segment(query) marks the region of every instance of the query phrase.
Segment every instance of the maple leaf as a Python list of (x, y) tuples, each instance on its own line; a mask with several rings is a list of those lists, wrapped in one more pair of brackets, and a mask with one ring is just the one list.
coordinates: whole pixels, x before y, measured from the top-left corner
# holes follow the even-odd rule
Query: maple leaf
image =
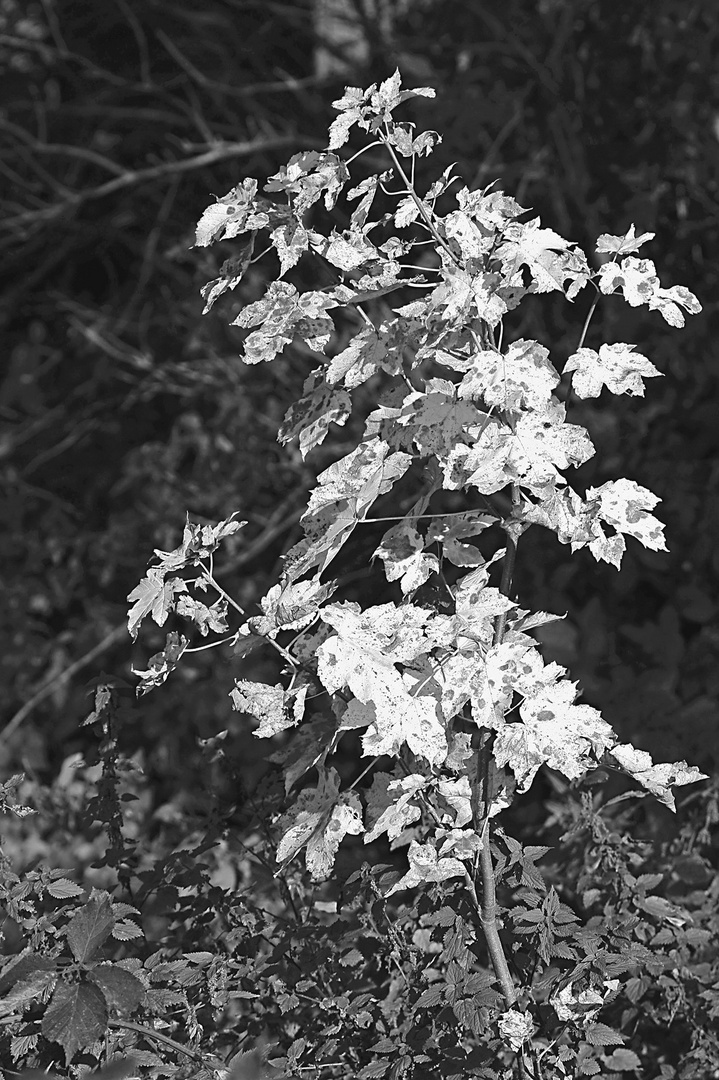
[(447, 238), (455, 241), (460, 251), (463, 260), (466, 264), (470, 260), (480, 260), (491, 252), (494, 242), (494, 236), (492, 231), (481, 227), (474, 221), (470, 215), (462, 210), (450, 212), (445, 216), (442, 222), (444, 233)]
[(484, 565), (486, 561), (479, 550), (473, 545), (460, 543), (461, 538), (478, 535), (493, 524), (496, 519), (492, 516), (475, 511), (468, 511), (446, 517), (434, 518), (428, 526), (426, 536), (426, 545), (435, 542), (441, 543), (443, 556), (458, 567)]
[(461, 649), (469, 644), (471, 649), (476, 642), (488, 647), (492, 641), (494, 630), (494, 619), (499, 615), (509, 611), (516, 605), (496, 588), (483, 586), (480, 578), (476, 587), (471, 586), (472, 576), (480, 571), (484, 574), (484, 567), (465, 575), (455, 593), (457, 629), (457, 646)]
[(188, 639), (174, 631), (167, 635), (164, 649), (150, 657), (148, 670), (143, 670), (132, 668), (132, 672), (140, 678), (140, 683), (137, 689), (138, 695), (143, 695), (152, 689), (164, 683), (169, 675), (174, 669), (189, 643)]
[(349, 703), (347, 713), (355, 726), (369, 726), (362, 740), (364, 755), (396, 754), (405, 741), (413, 753), (436, 765), (443, 761), (447, 751), (447, 740), (430, 678), (407, 671), (400, 673), (394, 663), (407, 663), (424, 648), (423, 636), (416, 631), (430, 618), (431, 612), (408, 605), (399, 610), (390, 604), (361, 613), (355, 604), (334, 604), (323, 610), (321, 618), (339, 632), (321, 644), (317, 651), (317, 673), (325, 687), (331, 694), (346, 685), (358, 701)]
[(396, 481), (411, 465), (411, 456), (402, 452), (390, 453), (388, 444), (376, 437), (362, 443), (354, 450), (339, 461), (331, 465), (318, 476), (318, 486), (312, 491), (307, 509), (301, 520), (311, 517), (325, 507), (347, 500), (356, 520), (361, 519), (375, 500), (390, 490)]
[[(592, 1020), (599, 1012), (604, 1003), (604, 996), (594, 989), (588, 988), (577, 993), (573, 983), (569, 983), (550, 997), (550, 1003), (554, 1009), (560, 1021)], [(618, 1045), (623, 1041), (621, 1036), (615, 1036)]]
[(236, 514), (214, 526), (207, 525), (203, 526), (190, 522), (188, 513), (186, 520), (181, 544), (172, 551), (166, 552), (155, 548), (154, 553), (160, 561), (161, 569), (165, 572), (197, 566), (217, 549), (221, 540), (234, 534), (248, 522), (235, 520)]
[(252, 734), (259, 738), (270, 737), (298, 724), (303, 719), (305, 698), (309, 687), (305, 684), (286, 691), (279, 683), (273, 686), (256, 681), (236, 680), (234, 689), (230, 693), (233, 708), (241, 712), (247, 712), (261, 722)]
[(603, 265), (599, 272), (599, 289), (607, 295), (620, 290), (631, 307), (635, 307), (646, 304), (651, 310), (658, 310), (669, 324), (678, 328), (684, 326), (685, 320), (681, 308), (685, 308), (691, 315), (702, 311), (701, 305), (695, 295), (682, 286), (675, 286), (669, 289), (661, 288), (655, 265), (651, 260), (643, 260), (630, 256), (623, 259), (620, 264), (612, 262)]
[(255, 179), (245, 179), (228, 193), (206, 209), (203, 213), (197, 226), (195, 246), (200, 247), (208, 246), (218, 240), (234, 237), (252, 229), (256, 229), (267, 223), (268, 218), (258, 217), (255, 200), (258, 185)]
[(444, 881), (452, 877), (465, 875), (465, 866), (458, 858), (440, 858), (434, 846), (430, 843), (421, 844), (413, 840), (408, 851), (409, 871), (387, 891), (387, 896), (402, 890), (414, 887), (418, 885)]
[(493, 728), (504, 728), (504, 714), (511, 705), (515, 692), (525, 695), (535, 692), (545, 684), (553, 682), (564, 670), (555, 665), (545, 666), (535, 647), (519, 642), (506, 639), (500, 643), (492, 645), (486, 650), (482, 667), (472, 674), (469, 685), (472, 705), (472, 715), (478, 726)]
[(619, 766), (672, 811), (676, 811), (675, 800), (672, 787), (687, 785), (708, 778), (695, 767), (687, 765), (686, 761), (671, 763), (654, 764), (651, 755), (645, 751), (638, 750), (629, 744), (616, 744), (610, 748), (610, 754)]
[(334, 325), (325, 312), (336, 304), (333, 298), (322, 292), (308, 292), (300, 295), (294, 286), (285, 281), (271, 281), (263, 298), (246, 306), (232, 324), (247, 328), (260, 325), (262, 329), (251, 332), (244, 341), (244, 361), (248, 364), (271, 361), (297, 335), (301, 336), (311, 348), (321, 352), (334, 330)]
[(591, 274), (584, 255), (571, 243), (552, 230), (540, 227), (541, 223), (538, 217), (525, 224), (511, 223), (506, 229), (502, 242), (495, 253), (502, 263), (504, 273), (511, 278), (523, 265), (528, 268), (533, 280), (530, 290), (541, 293), (557, 290), (564, 291), (565, 282), (571, 282), (566, 295), (572, 300), (590, 278)]
[(333, 230), (332, 234), (326, 238), (318, 233), (312, 233), (311, 238), (311, 247), (334, 266), (343, 271), (355, 270), (371, 262), (383, 264), (378, 251), (370, 241), (358, 230), (351, 231), (345, 236), (339, 235)]
[(477, 222), (492, 235), (504, 231), (509, 224), (527, 211), (520, 206), (513, 197), (505, 195), (502, 191), (488, 192), (475, 190), (471, 191), (464, 186), (457, 191), (456, 198), (460, 209)]
[(437, 792), (451, 808), (453, 815), (443, 814), (442, 824), (451, 824), (453, 830), (460, 830), (472, 820), (471, 789), (469, 778), (465, 775), (460, 777), (440, 779), (436, 786)]
[(277, 253), (280, 263), (280, 277), (283, 277), (288, 270), (297, 264), (303, 253), (308, 250), (310, 235), (301, 222), (293, 218), (292, 220), (278, 227), (270, 233), (270, 240)]
[(175, 605), (175, 611), (181, 616), (194, 622), (202, 636), (206, 636), (210, 630), (216, 633), (226, 633), (228, 629), (227, 618), (227, 600), (223, 597), (219, 598), (212, 606), (207, 606), (183, 591)]
[(649, 232), (636, 236), (633, 222), (624, 236), (616, 236), (609, 234), (600, 235), (596, 244), (596, 249), (598, 253), (627, 254), (639, 250), (640, 246), (655, 237), (655, 233)]
[(309, 625), (315, 618), (321, 604), (335, 591), (336, 585), (332, 583), (323, 584), (316, 578), (308, 581), (274, 585), (260, 601), (263, 614), (249, 619), (248, 623), (252, 632), (265, 636), (274, 636), (279, 629), (301, 629)]
[(307, 151), (294, 155), (287, 164), (271, 177), (265, 185), (265, 190), (269, 192), (285, 192), (292, 195), (292, 210), (297, 219), (301, 219), (309, 208), (324, 194), (324, 203), (327, 210), (332, 210), (341, 191), (349, 178), (349, 173), (344, 163), (334, 153), (326, 152)]
[(500, 1035), (507, 1045), (517, 1054), (525, 1043), (529, 1040), (533, 1034), (535, 1025), (531, 1015), (516, 1009), (509, 1009), (499, 1017), (498, 1026)]
[(519, 792), (527, 791), (539, 768), (545, 764), (571, 779), (578, 778), (597, 765), (597, 759), (617, 741), (612, 729), (602, 718), (600, 713), (591, 706), (573, 704), (577, 692), (575, 683), (563, 680), (538, 690), (536, 694), (526, 697), (520, 706), (521, 723), (506, 724), (497, 734), (493, 753), (498, 766), (509, 765), (516, 777)]
[(614, 394), (626, 393), (637, 396), (644, 396), (644, 387), (643, 378), (658, 376), (662, 373), (644, 356), (633, 351), (635, 346), (621, 343), (611, 345), (605, 344), (600, 346), (599, 352), (589, 348), (581, 348), (570, 356), (563, 370), (573, 372), (572, 385), (577, 396), (584, 399), (598, 397), (604, 384)]
[(304, 384), (302, 397), (291, 405), (287, 412), (278, 432), (278, 441), (285, 444), (298, 435), (301, 455), (304, 459), (310, 451), (322, 443), (328, 432), (331, 422), (343, 427), (351, 412), (352, 405), (350, 396), (345, 389), (330, 386), (326, 381), (322, 369), (315, 369), (308, 376)]
[(234, 290), (242, 279), (250, 264), (254, 246), (254, 234), (243, 246), (237, 255), (228, 259), (222, 264), (219, 276), (207, 283), (200, 290), (201, 295), (205, 301), (205, 306), (202, 312), (203, 315), (210, 311), (213, 305), (219, 297), (229, 290)]
[(496, 406), (504, 410), (516, 410), (522, 408), (540, 408), (550, 400), (552, 389), (560, 382), (560, 377), (549, 358), (549, 351), (537, 342), (520, 339), (510, 345), (504, 354), (496, 350), (482, 351), (474, 356), (472, 366), (463, 377), (458, 389), (458, 396), (463, 399), (482, 396), (487, 406)]
[(296, 782), (311, 769), (321, 765), (336, 748), (340, 733), (335, 718), (318, 717), (311, 720), (306, 720), (290, 739), (289, 743), (272, 754), (269, 760), (284, 767), (284, 793), (288, 794)]
[(364, 831), (361, 814), (361, 806), (357, 792), (339, 793), (340, 777), (334, 769), (327, 770), (322, 768), (317, 789), (303, 789), (294, 805), (278, 822), (277, 829), (281, 835), (276, 854), (277, 861), (282, 868), (304, 848), (306, 848), (305, 862), (313, 881), (325, 881), (330, 875), (341, 840), (348, 834), (356, 835)]
[(425, 542), (410, 521), (404, 520), (385, 533), (381, 543), (374, 553), (374, 557), (380, 557), (384, 563), (387, 581), (400, 580), (400, 587), (404, 595), (414, 591), (430, 577), (432, 573), (439, 571), (439, 561), (435, 555), (423, 553)]
[(515, 479), (515, 474), (509, 464), (512, 453), (512, 434), (510, 429), (493, 418), (488, 418), (470, 447), (462, 443), (456, 444), (442, 464), (444, 479), (443, 485), (446, 489), (455, 490), (471, 485), (476, 487), (482, 494), (489, 495), (501, 490)]
[(368, 419), (368, 426), (374, 431), (377, 427), (383, 435), (393, 429), (392, 444), (408, 449), (415, 447), (424, 456), (436, 455), (441, 461), (446, 458), (457, 443), (468, 439), (465, 429), (482, 423), (484, 416), (472, 403), (454, 401), (453, 385), (445, 380), (430, 380), (424, 392), (411, 391), (404, 396), (400, 405), (375, 411)]
[(427, 777), (417, 774), (395, 778), (390, 773), (378, 772), (374, 777), (367, 799), (367, 821), (368, 829), (363, 838), (365, 844), (372, 842), (386, 832), (389, 841), (397, 840), (406, 829), (421, 817), (421, 808), (414, 800), (418, 792), (423, 790), (429, 782)]
[(537, 489), (541, 492), (546, 485), (564, 481), (558, 470), (582, 464), (594, 455), (594, 447), (584, 427), (565, 422), (566, 407), (553, 398), (542, 406), (521, 414), (516, 419), (508, 464), (516, 473), (522, 484), (532, 490)]
[[(360, 197), (360, 202), (351, 215), (350, 222), (352, 229), (363, 229), (373, 202), (379, 182), (379, 175), (373, 174), (365, 179), (357, 186), (346, 192), (346, 200), (351, 201)], [(338, 116), (337, 123), (342, 119)]]
[(173, 597), (175, 593), (186, 591), (186, 585), (181, 579), (175, 578), (165, 581), (166, 567), (150, 567), (146, 575), (127, 597), (129, 601), (134, 603), (128, 614), (128, 629), (133, 639), (137, 638), (139, 626), (146, 615), (151, 614), (153, 619), (159, 626), (163, 626), (173, 608)]
[(344, 349), (333, 357), (327, 369), (325, 377), (328, 384), (333, 385), (341, 380), (348, 389), (353, 389), (365, 382), (373, 375), (387, 355), (387, 347), (382, 337), (374, 326), (364, 327), (359, 334), (355, 335)]
[[(664, 525), (649, 512), (660, 500), (652, 492), (633, 481), (624, 479), (606, 482), (601, 487), (587, 489), (586, 498), (588, 503), (596, 503), (595, 513), (598, 517), (612, 526), (619, 532), (630, 535), (637, 539), (647, 548), (654, 550), (667, 550), (663, 534)], [(593, 550), (591, 542), (589, 550)]]

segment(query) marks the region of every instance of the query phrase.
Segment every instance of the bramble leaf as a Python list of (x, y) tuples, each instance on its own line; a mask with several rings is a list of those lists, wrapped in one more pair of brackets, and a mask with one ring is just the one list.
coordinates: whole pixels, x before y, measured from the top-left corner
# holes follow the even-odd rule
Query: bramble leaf
[(111, 934), (115, 920), (107, 893), (101, 892), (93, 895), (89, 901), (79, 909), (69, 922), (66, 935), (70, 947), (76, 960), (84, 962), (92, 958), (98, 949)]
[(107, 1028), (108, 1014), (106, 999), (99, 987), (86, 980), (71, 982), (62, 980), (57, 985), (42, 1020), (42, 1034), (51, 1041), (59, 1043), (65, 1052), (66, 1064), (69, 1064), (77, 1051), (89, 1047), (104, 1034)]

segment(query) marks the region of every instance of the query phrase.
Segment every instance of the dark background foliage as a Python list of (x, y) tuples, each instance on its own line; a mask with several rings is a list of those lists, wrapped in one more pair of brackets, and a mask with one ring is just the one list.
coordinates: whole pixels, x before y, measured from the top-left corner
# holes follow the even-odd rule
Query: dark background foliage
[[(628, 474), (661, 495), (671, 554), (653, 554), (632, 545), (621, 572), (575, 557), (536, 529), (523, 544), (516, 583), (526, 603), (570, 615), (547, 634), (546, 645), (623, 734), (661, 759), (685, 758), (711, 771), (719, 758), (717, 560), (714, 538), (719, 528), (717, 365), (717, 236), (719, 232), (719, 33), (712, 1), (658, 0), (650, 5), (620, 5), (611, 0), (350, 1), (344, 27), (314, 2), (111, 0), (0, 0), (0, 241), (3, 272), (0, 476), (4, 507), (0, 562), (5, 600), (0, 645), (5, 731), (0, 733), (1, 769), (51, 781), (73, 753), (90, 755), (94, 736), (78, 725), (91, 708), (86, 682), (104, 671), (127, 681), (165, 638), (149, 628), (134, 647), (123, 630), (127, 594), (140, 578), (153, 549), (177, 546), (186, 510), (197, 521), (215, 521), (237, 510), (249, 523), (219, 568), (225, 588), (249, 610), (276, 575), (279, 557), (295, 536), (304, 493), (328, 459), (324, 450), (306, 463), (273, 438), (286, 407), (298, 394), (309, 362), (295, 351), (283, 362), (246, 369), (239, 360), (240, 338), (228, 323), (243, 301), (263, 291), (263, 262), (203, 320), (198, 290), (220, 265), (214, 251), (192, 250), (194, 223), (208, 203), (247, 175), (263, 180), (297, 150), (324, 146), (332, 99), (348, 84), (364, 86), (400, 67), (406, 83), (435, 86), (438, 98), (415, 106), (423, 124), (442, 131), (444, 141), (429, 162), (433, 175), (453, 160), (471, 187), (495, 181), (553, 228), (591, 250), (600, 232), (656, 231), (650, 251), (665, 284), (683, 283), (699, 295), (705, 310), (681, 333), (618, 302), (601, 304), (587, 342), (631, 340), (666, 374), (643, 401), (576, 404), (599, 449), (586, 483)], [(193, 799), (199, 766), (197, 741), (230, 726), (243, 781), (251, 788), (260, 772), (260, 750), (225, 696), (238, 672), (236, 660), (219, 649), (193, 655), (160, 691), (128, 707), (122, 748), (146, 769), (144, 815)], [(561, 362), (576, 345), (588, 301), (581, 296), (573, 309), (541, 299), (510, 332), (543, 341)], [(345, 567), (347, 588), (369, 589), (360, 568)]]

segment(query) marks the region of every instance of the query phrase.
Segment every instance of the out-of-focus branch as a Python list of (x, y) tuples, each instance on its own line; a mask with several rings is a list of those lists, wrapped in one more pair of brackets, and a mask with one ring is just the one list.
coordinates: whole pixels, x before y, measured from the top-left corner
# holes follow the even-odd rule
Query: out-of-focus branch
[(47, 220), (53, 219), (87, 201), (101, 198), (121, 190), (150, 181), (197, 170), (233, 157), (245, 157), (296, 144), (321, 148), (317, 140), (298, 135), (282, 135), (250, 141), (234, 143), (222, 143), (202, 153), (188, 159), (162, 163), (143, 169), (127, 169), (122, 175), (95, 187), (76, 192), (62, 200), (41, 210), (24, 212), (2, 222), (6, 229), (43, 217)]

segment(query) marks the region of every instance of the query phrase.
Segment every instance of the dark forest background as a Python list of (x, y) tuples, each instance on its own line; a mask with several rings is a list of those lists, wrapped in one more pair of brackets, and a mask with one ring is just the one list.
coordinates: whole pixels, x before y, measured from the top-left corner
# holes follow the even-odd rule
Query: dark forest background
[[(265, 179), (298, 150), (324, 147), (334, 99), (346, 84), (364, 87), (399, 67), (407, 84), (435, 86), (438, 97), (415, 106), (422, 121), (445, 139), (426, 166), (435, 175), (453, 161), (471, 187), (495, 181), (554, 229), (591, 252), (600, 232), (655, 231), (656, 239), (642, 251), (656, 262), (663, 285), (686, 284), (705, 307), (681, 332), (655, 314), (617, 304), (600, 305), (588, 343), (632, 341), (666, 376), (651, 384), (646, 401), (583, 403), (580, 413), (599, 447), (587, 483), (628, 475), (659, 494), (671, 553), (660, 555), (631, 544), (620, 573), (569, 552), (537, 529), (525, 541), (516, 583), (525, 603), (569, 615), (544, 642), (616, 728), (659, 760), (682, 758), (715, 773), (719, 755), (719, 625), (717, 597), (719, 515), (718, 292), (719, 262), (719, 31), (714, 0), (658, 0), (646, 5), (605, 0), (350, 0), (344, 5), (263, 0), (0, 0), (0, 326), (0, 447), (2, 619), (0, 623), (0, 781), (21, 770), (34, 782), (71, 792), (97, 739), (83, 722), (98, 679), (123, 680), (128, 689), (122, 750), (144, 770), (146, 782), (136, 814), (167, 820), (175, 804), (192, 802), (197, 784), (198, 742), (228, 727), (248, 786), (260, 772), (262, 748), (228, 701), (238, 661), (222, 648), (189, 655), (163, 688), (134, 703), (132, 671), (164, 644), (165, 631), (148, 625), (134, 646), (126, 632), (126, 596), (142, 576), (153, 549), (177, 547), (187, 510), (195, 522), (216, 521), (236, 511), (249, 522), (217, 568), (224, 586), (249, 612), (277, 576), (280, 555), (298, 536), (298, 519), (320, 463), (278, 446), (274, 435), (288, 405), (297, 398), (309, 364), (301, 354), (249, 369), (241, 364), (239, 331), (227, 324), (245, 298), (262, 290), (263, 262), (204, 319), (199, 291), (229, 252), (192, 248), (195, 221), (207, 205), (246, 176)], [(554, 305), (544, 296), (511, 331), (563, 352), (576, 346), (588, 300)], [(43, 834), (38, 826), (24, 856), (69, 865), (84, 858), (76, 835)], [(371, 587), (360, 566), (344, 568), (358, 596)]]

